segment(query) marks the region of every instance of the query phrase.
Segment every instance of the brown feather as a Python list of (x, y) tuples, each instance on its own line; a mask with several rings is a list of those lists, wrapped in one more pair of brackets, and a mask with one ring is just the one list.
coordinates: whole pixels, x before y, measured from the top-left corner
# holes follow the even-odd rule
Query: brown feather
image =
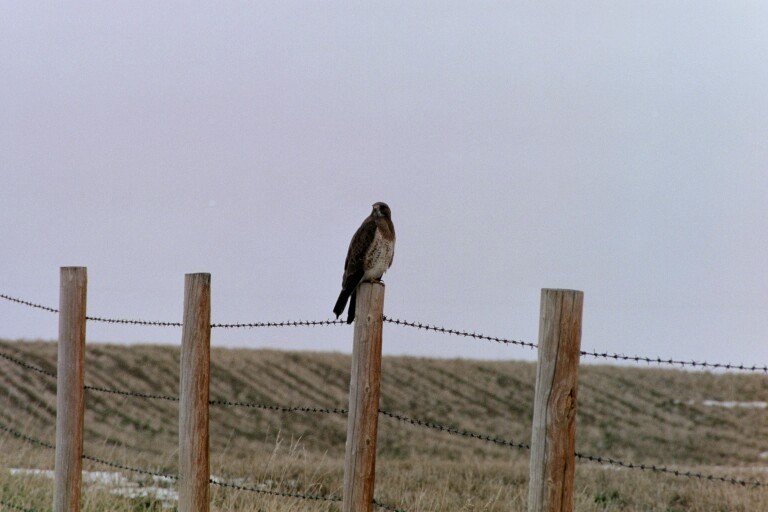
[(353, 236), (349, 246), (347, 256), (345, 262), (345, 270), (341, 288), (350, 290), (354, 289), (359, 283), (364, 273), (365, 256), (374, 239), (377, 227), (376, 219), (371, 215), (365, 219)]
[[(390, 216), (389, 207), (383, 203), (376, 203), (373, 207), (373, 212), (364, 220), (351, 239), (346, 258), (342, 283), (342, 288), (333, 310), (337, 318), (341, 315), (347, 303), (351, 298), (351, 302), (348, 312), (347, 323), (354, 321), (356, 289), (362, 279), (377, 279), (390, 267), (394, 254), (395, 231)], [(381, 259), (389, 257), (389, 261)]]

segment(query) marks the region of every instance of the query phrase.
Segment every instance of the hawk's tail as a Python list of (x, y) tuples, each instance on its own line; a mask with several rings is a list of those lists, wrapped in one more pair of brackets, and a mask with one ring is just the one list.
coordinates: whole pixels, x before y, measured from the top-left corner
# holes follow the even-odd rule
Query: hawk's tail
[(351, 324), (354, 320), (355, 314), (356, 288), (350, 293), (347, 289), (342, 289), (335, 305), (333, 311), (337, 319), (343, 312), (348, 300), (350, 301), (346, 323)]
[(337, 318), (342, 314), (346, 306), (346, 304), (350, 296), (350, 292), (346, 289), (342, 289), (334, 307), (333, 312)]
[(351, 324), (354, 321), (356, 312), (356, 292), (357, 288), (355, 288), (352, 293), (350, 297), (350, 301), (348, 311), (347, 324)]

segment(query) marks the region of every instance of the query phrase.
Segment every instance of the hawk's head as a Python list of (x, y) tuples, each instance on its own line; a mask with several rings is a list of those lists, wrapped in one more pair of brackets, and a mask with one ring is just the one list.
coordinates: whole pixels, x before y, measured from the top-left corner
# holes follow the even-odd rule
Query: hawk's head
[(387, 204), (382, 202), (377, 202), (372, 205), (373, 210), (372, 211), (372, 216), (379, 217), (390, 218), (391, 214), (391, 210)]

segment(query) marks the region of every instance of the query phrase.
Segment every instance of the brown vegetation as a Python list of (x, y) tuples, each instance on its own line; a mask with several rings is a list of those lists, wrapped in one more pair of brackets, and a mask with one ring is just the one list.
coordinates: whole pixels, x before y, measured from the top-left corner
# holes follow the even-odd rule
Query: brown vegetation
[[(582, 453), (768, 482), (761, 453), (768, 452), (768, 409), (728, 408), (706, 406), (701, 401), (768, 401), (768, 378), (760, 374), (727, 374), (610, 366), (583, 365), (581, 370), (576, 449)], [(529, 452), (412, 425), (384, 416), (380, 418), (376, 493), (380, 500), (409, 511), (476, 510), (524, 510)], [(214, 405), (211, 409), (211, 471), (220, 478), (270, 490), (321, 495), (340, 495), (346, 421), (344, 415), (303, 412), (282, 412), (246, 407)], [(383, 362), (382, 410), (521, 443), (529, 442), (535, 364), (515, 361), (497, 362), (388, 357)], [(346, 408), (350, 361), (347, 355), (214, 348), (212, 353), (211, 399), (279, 405)], [(577, 510), (709, 511), (760, 510), (768, 500), (768, 491), (579, 462), (577, 473)], [(90, 391), (86, 392), (85, 453), (119, 463), (169, 473), (176, 473), (178, 404), (172, 401), (140, 398)], [(86, 385), (176, 397), (178, 390), (179, 349), (169, 346), (126, 346), (90, 344), (87, 351)], [(0, 358), (0, 423), (31, 436), (53, 443), (55, 418), (55, 379)], [(338, 505), (266, 496), (214, 487), (214, 510), (338, 510)], [(0, 467), (52, 467), (53, 453), (0, 431)], [(0, 499), (45, 509), (52, 484), (40, 482), (39, 477), (10, 477), (3, 473)], [(56, 344), (39, 342), (0, 342), (0, 352), (55, 373)], [(85, 491), (86, 510), (102, 510), (105, 491), (95, 488)], [(147, 510), (122, 497), (124, 504), (109, 505), (113, 510)], [(88, 461), (85, 469), (103, 471), (111, 469)]]

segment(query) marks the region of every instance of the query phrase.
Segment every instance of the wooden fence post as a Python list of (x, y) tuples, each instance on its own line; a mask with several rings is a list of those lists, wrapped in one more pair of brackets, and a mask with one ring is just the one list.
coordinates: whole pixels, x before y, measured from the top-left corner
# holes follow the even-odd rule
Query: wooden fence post
[(374, 494), (376, 448), (380, 390), (384, 285), (380, 283), (372, 283), (364, 282), (359, 285), (357, 292), (356, 310), (357, 314), (354, 327), (354, 334), (345, 461), (342, 512), (371, 512)]
[(528, 504), (528, 512), (572, 512), (574, 488), (576, 414), (583, 300), (583, 291), (543, 289), (541, 296), (539, 339), (532, 436)]
[(178, 485), (179, 501), (178, 512), (207, 512), (209, 508), (209, 480), (210, 476), (209, 453), (209, 391), (210, 367), (210, 273), (198, 273), (185, 275), (184, 309), (181, 352), (179, 420), (179, 480)]
[(56, 442), (55, 450), (54, 512), (78, 512), (80, 508), (80, 499), (82, 476), (83, 435), (84, 413), (84, 366), (86, 321), (87, 269), (83, 267), (61, 267), (60, 273), (59, 339), (58, 344), (57, 373)]

